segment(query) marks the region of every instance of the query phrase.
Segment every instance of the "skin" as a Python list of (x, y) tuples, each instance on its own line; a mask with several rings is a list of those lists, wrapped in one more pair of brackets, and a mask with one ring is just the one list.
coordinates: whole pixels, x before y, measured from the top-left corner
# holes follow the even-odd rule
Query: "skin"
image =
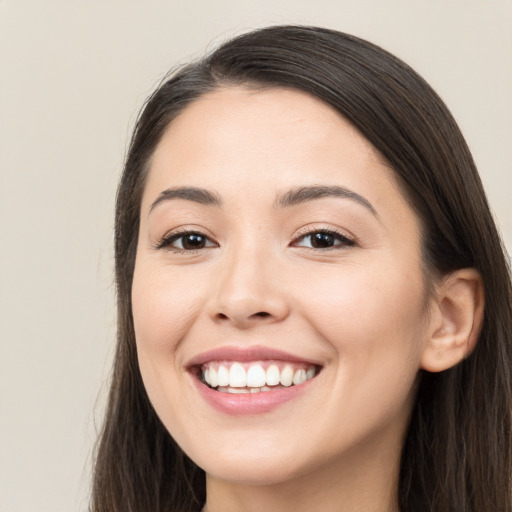
[[(420, 226), (388, 167), (371, 145), (332, 108), (304, 93), (282, 89), (256, 90), (235, 87), (220, 89), (197, 100), (169, 125), (153, 156), (141, 206), (141, 221), (132, 293), (135, 328), (140, 367), (147, 392), (161, 420), (182, 449), (207, 473), (207, 511), (390, 511), (397, 510), (396, 495), (400, 451), (414, 399), (418, 371), (429, 357), (438, 362), (444, 352), (432, 350), (431, 338), (447, 334), (439, 328), (440, 308), (427, 295), (420, 253)], [(300, 396), (267, 413), (247, 416), (227, 415), (212, 408), (199, 394), (186, 364), (196, 355), (221, 346), (247, 347), (255, 345), (273, 347), (321, 364), (323, 369)], [(293, 206), (275, 207), (276, 197), (298, 187), (315, 185), (341, 186), (362, 196), (371, 208), (352, 198), (322, 197)], [(222, 200), (222, 205), (208, 205), (182, 198), (162, 200), (152, 208), (162, 192), (173, 187), (203, 187)], [(156, 248), (164, 236), (187, 230), (201, 233), (209, 239), (205, 248), (193, 251), (180, 249), (178, 238), (172, 247)], [(307, 233), (333, 230), (352, 241), (339, 240), (329, 249), (312, 248)]]

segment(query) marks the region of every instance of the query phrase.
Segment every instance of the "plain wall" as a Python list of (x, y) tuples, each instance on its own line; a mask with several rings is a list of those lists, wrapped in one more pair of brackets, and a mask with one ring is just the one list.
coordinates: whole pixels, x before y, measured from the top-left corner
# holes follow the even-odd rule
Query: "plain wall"
[(0, 0), (0, 435), (0, 512), (63, 512), (87, 510), (92, 449), (101, 420), (115, 336), (115, 314), (112, 271), (113, 200), (129, 134), (140, 105), (169, 67), (202, 54), (204, 50), (236, 33), (267, 24), (286, 23), (316, 24), (346, 31), (375, 42), (407, 61), (433, 85), (450, 107), (470, 144), (509, 250), (512, 241), (512, 0), (250, 0), (151, 0), (40, 1)]

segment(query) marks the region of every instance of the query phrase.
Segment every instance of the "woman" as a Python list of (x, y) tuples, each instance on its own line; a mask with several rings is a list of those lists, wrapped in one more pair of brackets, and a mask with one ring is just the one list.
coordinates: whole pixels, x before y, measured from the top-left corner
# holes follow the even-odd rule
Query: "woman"
[(272, 27), (236, 37), (205, 58), (172, 74), (149, 99), (137, 123), (116, 200), (116, 271), (119, 309), (118, 342), (109, 404), (97, 455), (92, 511), (301, 511), (512, 511), (510, 485), (510, 377), (512, 316), (511, 280), (503, 249), (469, 150), (448, 110), (429, 86), (405, 64), (376, 46), (336, 31), (307, 27)]

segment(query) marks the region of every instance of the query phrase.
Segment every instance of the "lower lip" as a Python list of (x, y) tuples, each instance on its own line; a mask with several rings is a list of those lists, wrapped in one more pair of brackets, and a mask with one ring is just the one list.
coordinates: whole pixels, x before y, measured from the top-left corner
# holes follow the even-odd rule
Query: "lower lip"
[(297, 397), (303, 393), (315, 379), (314, 378), (299, 385), (295, 385), (264, 392), (236, 394), (225, 392), (219, 392), (209, 387), (202, 382), (195, 376), (192, 377), (198, 390), (208, 404), (218, 411), (226, 414), (242, 416), (260, 414), (272, 411), (281, 405)]

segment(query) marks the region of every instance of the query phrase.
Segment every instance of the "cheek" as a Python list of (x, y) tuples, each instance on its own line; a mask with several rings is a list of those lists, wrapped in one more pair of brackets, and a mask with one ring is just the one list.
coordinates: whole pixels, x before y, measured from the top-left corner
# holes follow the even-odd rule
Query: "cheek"
[(314, 293), (308, 295), (308, 302), (304, 304), (304, 311), (309, 311), (309, 322), (332, 348), (335, 371), (329, 373), (330, 378), (329, 387), (336, 392), (327, 397), (323, 409), (333, 411), (331, 420), (348, 435), (356, 439), (366, 430), (371, 434), (398, 424), (405, 427), (412, 407), (425, 332), (425, 304), (422, 280), (388, 268), (386, 272), (359, 272), (354, 268), (333, 275), (330, 279), (317, 280)]
[(426, 330), (426, 307), (424, 287), (422, 276), (417, 270), (408, 272), (406, 264), (402, 265), (386, 265), (359, 267), (353, 265), (349, 268), (336, 269), (328, 275), (320, 276), (315, 281), (314, 293), (304, 294), (303, 311), (317, 331), (329, 342), (338, 354), (339, 364), (351, 366), (346, 370), (355, 375), (359, 372), (366, 375), (371, 369), (380, 373), (386, 371), (392, 372), (399, 371), (415, 375), (418, 369), (419, 360)]
[(151, 262), (141, 261), (135, 268), (132, 290), (132, 305), (137, 354), (141, 375), (149, 398), (161, 420), (167, 425), (172, 425), (179, 414), (181, 406), (174, 393), (168, 391), (183, 385), (184, 373), (179, 355), (182, 341), (195, 321), (200, 306), (201, 288), (192, 286), (182, 286), (183, 280), (180, 272), (171, 272), (165, 266), (151, 265)]
[(183, 272), (172, 272), (164, 265), (142, 259), (136, 263), (132, 288), (132, 308), (138, 360), (141, 374), (147, 394), (157, 414), (170, 431), (180, 431), (182, 424), (180, 419), (187, 416), (183, 409), (186, 405), (179, 398), (180, 394), (169, 392), (174, 389), (182, 388), (188, 384), (179, 354), (182, 341), (196, 320), (197, 312), (201, 310), (201, 297), (204, 293), (200, 286), (190, 286), (190, 282), (184, 282)]
[(177, 349), (181, 340), (194, 322), (202, 300), (203, 293), (199, 281), (197, 286), (191, 286), (186, 277), (181, 272), (171, 272), (165, 268), (152, 268), (148, 265), (142, 264), (136, 265), (132, 289), (132, 307), (137, 346), (141, 353), (148, 352), (172, 353)]

